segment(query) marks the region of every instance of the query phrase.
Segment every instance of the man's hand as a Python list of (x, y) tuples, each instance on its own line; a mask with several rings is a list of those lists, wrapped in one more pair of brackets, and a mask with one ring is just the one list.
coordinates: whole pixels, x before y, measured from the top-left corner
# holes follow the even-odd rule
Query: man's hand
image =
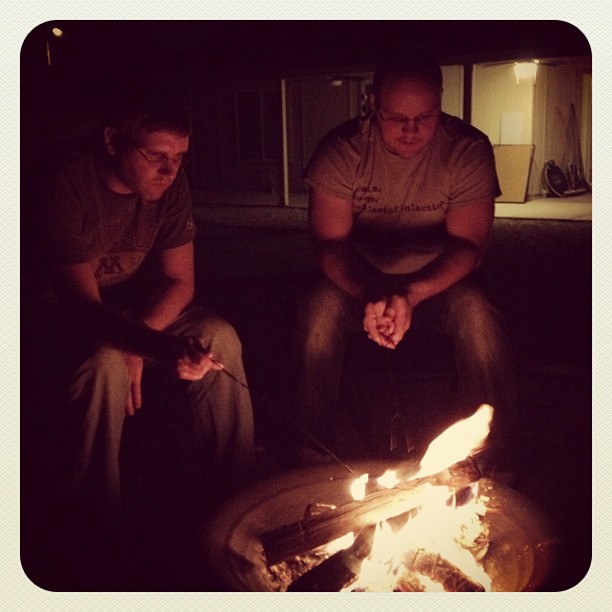
[(223, 366), (214, 360), (214, 355), (210, 352), (199, 354), (195, 359), (190, 356), (185, 356), (178, 359), (176, 363), (176, 372), (179, 378), (183, 380), (194, 381), (201, 380), (210, 370), (218, 371), (223, 369)]
[(412, 316), (414, 307), (406, 296), (392, 294), (388, 299), (384, 313), (384, 317), (388, 319), (392, 322), (392, 330), (389, 339), (394, 349), (403, 338), (410, 326), (412, 321)]
[(413, 307), (408, 301), (406, 297), (393, 294), (386, 298), (375, 302), (370, 302), (366, 304), (364, 312), (363, 326), (369, 338), (381, 346), (391, 349), (395, 348), (403, 338), (411, 324)]
[(143, 367), (143, 357), (129, 353), (124, 353), (124, 357), (130, 383), (130, 390), (127, 397), (125, 410), (127, 416), (133, 416), (136, 410), (140, 409), (142, 404), (142, 395), (141, 386)]
[(198, 338), (191, 337), (189, 338), (184, 338), (185, 343), (182, 351), (176, 359), (175, 370), (179, 379), (192, 381), (201, 380), (210, 370), (217, 371), (222, 370), (223, 366), (215, 360), (212, 352), (206, 350), (202, 345)]
[(384, 315), (387, 305), (386, 299), (374, 302), (368, 302), (364, 310), (363, 327), (369, 338), (381, 346), (389, 348), (394, 348), (394, 346), (390, 346), (390, 338), (393, 332), (393, 321)]
[[(192, 381), (200, 380), (211, 370), (218, 371), (223, 369), (223, 365), (216, 361), (212, 353), (204, 349), (197, 338), (177, 338), (174, 343), (178, 344), (174, 359), (169, 365), (174, 368), (177, 377), (183, 380)], [(142, 402), (142, 390), (141, 385), (144, 361), (143, 357), (125, 352), (124, 357), (130, 383), (130, 389), (126, 402), (126, 415), (133, 416), (137, 410), (141, 408)]]

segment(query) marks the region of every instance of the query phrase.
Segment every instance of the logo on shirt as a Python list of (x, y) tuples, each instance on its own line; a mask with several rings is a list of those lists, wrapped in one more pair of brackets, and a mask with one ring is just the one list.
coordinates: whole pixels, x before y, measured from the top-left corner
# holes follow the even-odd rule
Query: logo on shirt
[(96, 279), (100, 279), (105, 276), (121, 274), (125, 271), (121, 263), (121, 259), (120, 255), (114, 255), (112, 256), (104, 256), (99, 259), (98, 267), (95, 272)]
[(143, 262), (145, 253), (138, 251), (128, 252), (107, 254), (103, 255), (98, 258), (98, 264), (95, 271), (95, 276), (100, 286), (106, 286), (121, 282), (133, 275)]

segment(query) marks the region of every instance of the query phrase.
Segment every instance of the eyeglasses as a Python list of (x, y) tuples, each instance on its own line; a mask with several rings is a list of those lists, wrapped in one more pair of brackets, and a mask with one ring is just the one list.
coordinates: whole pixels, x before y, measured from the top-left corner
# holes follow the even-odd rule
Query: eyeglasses
[(179, 167), (189, 162), (190, 156), (189, 152), (184, 153), (172, 158), (163, 153), (157, 153), (149, 154), (134, 145), (134, 148), (152, 165), (158, 167), (171, 163), (174, 166)]
[(389, 114), (380, 107), (378, 107), (377, 111), (383, 122), (396, 126), (409, 126), (410, 122), (414, 123), (414, 124), (417, 129), (423, 127), (431, 127), (440, 116), (440, 111), (436, 112), (420, 114), (413, 118), (400, 115), (395, 115)]

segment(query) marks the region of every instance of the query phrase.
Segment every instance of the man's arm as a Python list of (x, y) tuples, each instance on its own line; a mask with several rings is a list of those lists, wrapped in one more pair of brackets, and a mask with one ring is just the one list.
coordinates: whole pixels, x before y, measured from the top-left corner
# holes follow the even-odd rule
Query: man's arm
[(89, 263), (74, 264), (59, 266), (56, 270), (56, 282), (72, 315), (91, 333), (100, 341), (107, 342), (123, 351), (130, 384), (130, 391), (126, 399), (126, 413), (132, 416), (142, 403), (141, 382), (144, 356), (174, 365), (177, 377), (187, 380), (199, 380), (211, 369), (219, 370), (220, 366), (213, 361), (213, 355), (193, 348), (189, 339), (174, 337), (162, 332), (192, 300), (194, 294), (193, 243), (162, 251), (159, 261), (157, 291), (149, 296), (140, 320), (128, 318), (108, 307), (103, 303), (95, 278), (93, 266)]
[(159, 332), (167, 327), (192, 300), (194, 292), (193, 249), (192, 242), (188, 244), (162, 252), (159, 265), (158, 291), (150, 296), (138, 320), (129, 319), (104, 305), (95, 277), (93, 266), (89, 263), (68, 264), (55, 267), (55, 282), (61, 295), (71, 312), (85, 327), (89, 331), (95, 334), (102, 340), (125, 350), (161, 361), (171, 361), (175, 359), (179, 350), (177, 340)]
[(310, 223), (319, 262), (327, 278), (351, 295), (365, 304), (363, 325), (368, 336), (377, 343), (388, 348), (395, 348), (410, 326), (414, 308), (421, 302), (447, 289), (465, 277), (479, 265), (487, 246), (494, 215), (494, 200), (489, 198), (472, 202), (448, 212), (445, 219), (446, 229), (449, 238), (447, 247), (442, 254), (416, 273), (392, 277), (382, 273), (352, 250), (349, 243), (353, 222), (351, 202), (331, 196), (313, 188), (310, 199)]
[(159, 271), (158, 291), (151, 298), (140, 315), (141, 321), (154, 330), (163, 330), (174, 321), (186, 306), (194, 299), (194, 253), (193, 242), (181, 246), (165, 250), (160, 254)]
[[(392, 349), (399, 343), (410, 326), (414, 308), (423, 301), (447, 289), (465, 277), (480, 264), (487, 247), (494, 216), (494, 199), (488, 198), (475, 201), (447, 212), (445, 221), (449, 242), (444, 252), (418, 272), (404, 277), (398, 276), (393, 293), (387, 300), (382, 316), (388, 323), (386, 330), (377, 334), (376, 330), (370, 332), (370, 336), (380, 344)], [(382, 315), (377, 312), (379, 320)]]
[(324, 273), (329, 280), (359, 301), (365, 302), (370, 294), (383, 283), (383, 275), (352, 249), (349, 242), (353, 226), (352, 202), (332, 196), (317, 189), (312, 189), (310, 195), (310, 205), (309, 209), (311, 233), (313, 237), (316, 254), (320, 265)]
[(442, 254), (421, 270), (410, 277), (406, 283), (399, 283), (401, 289), (410, 302), (414, 306), (426, 299), (443, 291), (465, 277), (479, 265), (487, 248), (494, 215), (494, 199), (484, 199), (469, 203), (459, 208), (448, 211), (445, 220), (446, 229), (449, 239), (448, 246)]

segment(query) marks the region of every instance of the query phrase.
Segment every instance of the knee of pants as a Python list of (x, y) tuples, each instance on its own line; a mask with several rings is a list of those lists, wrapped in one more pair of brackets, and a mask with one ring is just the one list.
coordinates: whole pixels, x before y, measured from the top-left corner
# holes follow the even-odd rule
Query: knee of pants
[(117, 403), (122, 409), (129, 389), (129, 380), (123, 352), (117, 349), (106, 347), (100, 347), (90, 357), (79, 366), (74, 375), (69, 386), (69, 401), (76, 401), (87, 396), (92, 400), (96, 398), (104, 403)]
[(88, 371), (97, 378), (109, 380), (116, 384), (127, 383), (127, 371), (124, 354), (121, 350), (110, 347), (99, 347), (93, 354), (83, 365), (81, 369)]
[(326, 349), (330, 343), (340, 341), (341, 336), (350, 329), (354, 318), (349, 298), (329, 283), (321, 283), (302, 298), (298, 306), (296, 322), (296, 334), (298, 344), (306, 348), (307, 352), (315, 352)]
[(467, 330), (483, 330), (501, 325), (501, 318), (498, 311), (481, 291), (477, 289), (469, 287), (458, 287), (450, 294), (447, 315), (446, 327), (459, 332)]
[(242, 343), (234, 327), (228, 322), (221, 317), (213, 316), (209, 316), (197, 324), (195, 332), (201, 339), (204, 346), (208, 348), (220, 361), (224, 363), (232, 359), (240, 357), (242, 353)]
[(480, 291), (468, 287), (457, 292), (449, 304), (444, 329), (451, 337), (456, 350), (461, 351), (471, 359), (480, 359), (488, 362), (492, 359), (499, 359), (503, 356), (509, 357), (509, 342), (501, 314)]

